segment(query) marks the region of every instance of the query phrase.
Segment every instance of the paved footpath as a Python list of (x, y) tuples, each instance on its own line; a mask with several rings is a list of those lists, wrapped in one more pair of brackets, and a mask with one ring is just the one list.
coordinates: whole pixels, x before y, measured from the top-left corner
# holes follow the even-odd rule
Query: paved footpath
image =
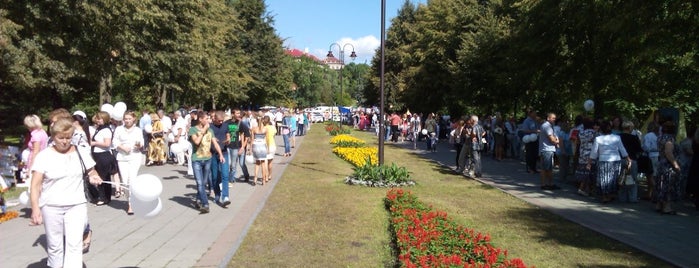
[[(124, 197), (115, 199), (107, 206), (88, 205), (89, 220), (93, 230), (93, 236), (90, 252), (84, 255), (84, 267), (226, 267), (266, 200), (302, 142), (303, 137), (297, 137), (296, 148), (292, 149), (292, 157), (283, 157), (283, 142), (281, 136), (277, 136), (276, 141), (278, 146), (273, 166), (272, 180), (269, 184), (254, 186), (245, 182), (234, 183), (230, 190), (232, 203), (227, 209), (210, 202), (211, 212), (207, 214), (200, 214), (191, 204), (196, 191), (196, 185), (193, 177), (187, 175), (186, 167), (171, 165), (142, 167), (139, 174), (149, 173), (161, 177), (163, 184), (163, 191), (160, 197), (164, 206), (160, 214), (150, 220), (126, 215), (125, 210), (127, 204)], [(45, 267), (46, 259), (44, 226), (28, 226), (29, 209), (22, 209), (19, 218), (0, 224), (0, 267)], [(251, 175), (254, 166), (248, 166)], [(243, 176), (239, 170), (237, 177)]]
[[(655, 212), (653, 204), (647, 200), (636, 204), (615, 202), (604, 204), (595, 199), (578, 195), (577, 190), (571, 181), (560, 181), (556, 170), (554, 181), (563, 189), (553, 191), (540, 189), (540, 176), (526, 173), (524, 164), (517, 160), (509, 159), (497, 162), (490, 156), (482, 155), (483, 177), (478, 179), (482, 183), (490, 185), (525, 201), (546, 210), (659, 258), (679, 267), (699, 267), (699, 213), (690, 202), (682, 202), (674, 206), (679, 215), (673, 216), (663, 215)], [(453, 169), (455, 165), (455, 152), (447, 142), (440, 142), (437, 153), (426, 152), (424, 141), (413, 151), (422, 157)], [(412, 151), (412, 143), (403, 143), (397, 145)], [(394, 143), (387, 142), (387, 146), (394, 146)]]

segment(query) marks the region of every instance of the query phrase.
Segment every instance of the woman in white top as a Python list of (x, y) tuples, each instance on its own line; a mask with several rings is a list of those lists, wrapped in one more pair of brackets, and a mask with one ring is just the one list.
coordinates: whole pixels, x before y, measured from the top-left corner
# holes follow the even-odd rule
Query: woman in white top
[[(117, 154), (116, 158), (123, 183), (127, 185), (138, 175), (138, 172), (142, 162), (142, 155), (140, 152), (144, 143), (142, 131), (139, 127), (135, 125), (136, 117), (135, 112), (131, 111), (125, 111), (123, 118), (123, 125), (118, 127), (115, 129), (113, 142), (117, 150)], [(128, 203), (127, 215), (133, 215), (130, 200)], [(122, 193), (121, 188), (117, 188), (117, 192)], [(128, 191), (126, 191), (128, 201)]]
[[(105, 112), (100, 112), (93, 118), (94, 122), (97, 126), (95, 133), (90, 142), (92, 149), (92, 156), (96, 163), (95, 168), (102, 180), (111, 181), (112, 172), (116, 169), (114, 156), (111, 152), (112, 132), (109, 126), (110, 118), (109, 114)], [(111, 184), (104, 184), (99, 186), (96, 190), (91, 191), (93, 196), (96, 194), (98, 199), (96, 205), (100, 206), (109, 203), (111, 200), (111, 193), (112, 191)]]
[(621, 172), (622, 158), (626, 159), (625, 163), (630, 167), (631, 161), (621, 141), (621, 137), (612, 133), (611, 124), (605, 120), (600, 126), (600, 136), (595, 138), (586, 169), (591, 169), (592, 161), (597, 159), (597, 184), (602, 195), (602, 203), (608, 203), (614, 197), (618, 189), (617, 180)]
[(93, 168), (95, 163), (86, 149), (78, 149), (70, 143), (74, 129), (71, 120), (63, 118), (56, 121), (51, 127), (51, 134), (53, 138), (54, 145), (42, 151), (37, 155), (35, 163), (32, 167), (32, 180), (30, 198), (32, 210), (30, 224), (35, 225), (44, 224), (47, 244), (46, 248), (48, 255), (47, 265), (51, 267), (82, 267), (83, 239), (83, 232), (87, 218), (87, 210), (83, 176), (83, 169), (87, 173), (91, 184), (101, 184), (101, 179)]

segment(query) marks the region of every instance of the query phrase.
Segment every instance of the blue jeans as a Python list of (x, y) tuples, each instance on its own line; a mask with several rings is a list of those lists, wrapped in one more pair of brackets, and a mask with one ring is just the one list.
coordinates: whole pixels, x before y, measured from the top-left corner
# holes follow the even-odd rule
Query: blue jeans
[(196, 182), (197, 188), (197, 198), (199, 202), (200, 202), (202, 206), (208, 207), (208, 200), (207, 195), (205, 189), (207, 181), (211, 174), (211, 163), (210, 165), (211, 158), (206, 160), (193, 160), (192, 165)]
[(229, 176), (233, 182), (237, 179), (237, 167), (240, 166), (242, 170), (244, 176), (247, 180), (249, 177), (249, 175), (245, 160), (245, 151), (240, 155), (239, 152), (240, 148), (227, 148), (228, 152), (230, 161), (231, 174)]
[(288, 134), (283, 135), (283, 137), (285, 152), (286, 154), (290, 153), (290, 136), (293, 135), (293, 131), (292, 131)]
[(213, 189), (215, 194), (215, 198), (218, 202), (220, 198), (225, 198), (229, 197), (229, 176), (230, 164), (228, 152), (223, 154), (224, 162), (222, 163), (219, 161), (217, 153), (214, 153), (212, 157), (211, 164), (212, 183), (211, 186)]

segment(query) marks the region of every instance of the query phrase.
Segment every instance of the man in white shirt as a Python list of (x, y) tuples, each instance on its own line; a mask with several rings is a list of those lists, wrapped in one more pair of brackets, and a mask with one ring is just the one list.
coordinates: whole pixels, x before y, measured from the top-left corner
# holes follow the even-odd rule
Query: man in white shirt
[(281, 129), (282, 121), (284, 116), (282, 112), (281, 113), (281, 108), (279, 109), (277, 109), (276, 113), (275, 113), (273, 118), (271, 116), (270, 119), (273, 119), (274, 119), (276, 128), (277, 128), (277, 135), (281, 135)]
[(643, 137), (642, 144), (642, 148), (651, 160), (653, 169), (653, 174), (646, 174), (647, 181), (648, 185), (648, 190), (646, 198), (651, 199), (654, 186), (654, 177), (657, 176), (659, 151), (658, 144), (658, 135), (657, 137), (658, 126), (654, 122), (650, 122), (647, 127), (647, 133)]

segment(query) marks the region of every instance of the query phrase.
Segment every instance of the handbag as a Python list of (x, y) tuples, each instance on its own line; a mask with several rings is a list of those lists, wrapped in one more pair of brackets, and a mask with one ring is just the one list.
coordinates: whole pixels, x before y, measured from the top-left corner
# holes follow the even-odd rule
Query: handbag
[(621, 172), (617, 180), (618, 185), (621, 186), (628, 186), (636, 184), (631, 174), (630, 173), (630, 168), (623, 167)]
[(90, 200), (89, 188), (89, 175), (88, 175), (86, 167), (79, 151), (77, 147), (75, 147), (77, 153), (82, 167), (82, 177), (84, 189), (84, 193), (87, 200)]
[(638, 170), (640, 173), (649, 174), (653, 174), (654, 171), (653, 168), (652, 162), (649, 156), (645, 153), (639, 155), (637, 159)]

